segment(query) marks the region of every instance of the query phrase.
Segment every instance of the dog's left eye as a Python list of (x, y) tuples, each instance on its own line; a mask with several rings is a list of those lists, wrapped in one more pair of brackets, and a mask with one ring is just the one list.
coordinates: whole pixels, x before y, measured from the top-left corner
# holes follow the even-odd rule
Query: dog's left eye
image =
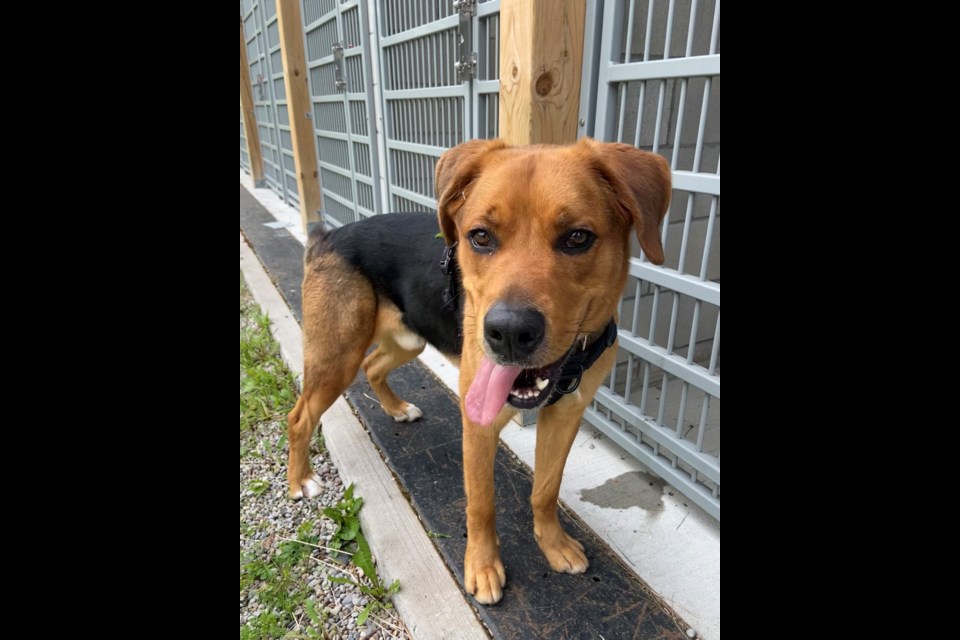
[(474, 251), (483, 254), (491, 254), (497, 247), (497, 243), (496, 239), (491, 233), (484, 229), (479, 228), (471, 231), (467, 234), (469, 240)]
[(587, 250), (595, 240), (596, 236), (589, 231), (582, 229), (576, 229), (561, 237), (558, 248), (565, 253), (579, 253)]

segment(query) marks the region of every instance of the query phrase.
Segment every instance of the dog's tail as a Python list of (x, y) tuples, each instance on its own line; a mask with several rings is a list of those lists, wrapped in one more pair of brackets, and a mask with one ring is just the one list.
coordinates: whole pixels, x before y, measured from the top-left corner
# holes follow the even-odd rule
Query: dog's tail
[(323, 224), (316, 224), (309, 232), (305, 257), (305, 261), (308, 263), (318, 256), (327, 252), (330, 248), (330, 230), (325, 228)]

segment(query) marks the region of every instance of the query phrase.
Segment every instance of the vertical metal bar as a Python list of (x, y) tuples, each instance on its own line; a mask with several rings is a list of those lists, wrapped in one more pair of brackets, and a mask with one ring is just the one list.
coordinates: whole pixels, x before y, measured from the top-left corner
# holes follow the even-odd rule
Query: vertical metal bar
[(644, 49), (642, 61), (648, 61), (650, 56), (651, 43), (652, 39), (652, 35), (653, 17), (655, 1), (653, 0), (648, 0), (648, 10), (645, 34)]
[(689, 14), (689, 22), (685, 52), (685, 57), (692, 57), (692, 52), (693, 44), (696, 20), (697, 6), (697, 0), (691, 0), (691, 4)]
[(665, 371), (662, 377), (660, 398), (659, 402), (657, 420), (658, 426), (665, 426), (664, 419), (668, 390), (668, 376)]
[(685, 415), (686, 404), (689, 388), (689, 383), (683, 381), (682, 386), (680, 403), (678, 413), (676, 432), (677, 437), (682, 439), (684, 437), (683, 430), (683, 426)]
[(668, 13), (666, 27), (664, 50), (663, 59), (666, 60), (671, 57), (670, 48), (672, 37), (672, 30), (675, 6), (675, 0), (670, 0), (668, 7)]
[(619, 114), (617, 128), (617, 134), (616, 141), (621, 142), (623, 141), (623, 135), (626, 112), (625, 107), (626, 103), (627, 83), (619, 82), (621, 83), (617, 83), (617, 90), (619, 102)]
[(711, 196), (711, 204), (708, 219), (704, 248), (699, 276), (701, 280), (706, 280), (708, 265), (712, 243), (712, 238), (718, 203), (718, 196)]
[(651, 366), (648, 362), (644, 360), (644, 368), (642, 388), (640, 403), (640, 413), (645, 415), (647, 395), (649, 390), (650, 376), (650, 370)]
[(655, 331), (658, 311), (660, 290), (660, 285), (654, 285), (654, 290), (652, 306), (650, 327), (648, 337), (648, 342), (651, 346), (655, 344)]
[(706, 77), (704, 84), (704, 88), (698, 132), (695, 150), (695, 154), (692, 171), (699, 173), (704, 141), (705, 127), (708, 114), (709, 102), (709, 96), (711, 89), (711, 84), (712, 78)]
[(657, 110), (653, 140), (652, 145), (652, 149), (653, 153), (657, 153), (659, 149), (662, 122), (663, 118), (665, 95), (665, 88), (666, 80), (660, 79)]
[(709, 404), (712, 398), (711, 394), (704, 393), (704, 395), (699, 425), (699, 430), (697, 438), (696, 449), (699, 453), (703, 451), (703, 442), (707, 416), (708, 414)]
[(681, 273), (685, 273), (685, 266), (686, 254), (692, 221), (692, 216), (695, 196), (694, 192), (687, 193), (687, 204), (685, 213), (684, 222), (677, 269)]
[(715, 373), (716, 363), (718, 357), (720, 338), (720, 312), (718, 312), (715, 331), (711, 353), (710, 364), (709, 362), (708, 373), (712, 375)]
[(430, 81), (434, 86), (437, 84), (438, 72), (437, 66), (438, 66), (437, 42), (435, 37), (431, 36), (428, 40), (430, 52), (429, 77)]
[(670, 291), (673, 295), (671, 313), (671, 318), (668, 333), (668, 337), (666, 349), (668, 354), (672, 354), (674, 349), (675, 342), (676, 328), (678, 320), (679, 310), (679, 294), (674, 291)]
[(691, 364), (693, 362), (694, 354), (698, 331), (698, 325), (701, 311), (702, 301), (698, 299), (695, 302), (691, 328), (688, 344), (687, 364)]
[(426, 128), (425, 123), (425, 117), (423, 111), (423, 105), (421, 100), (416, 100), (414, 103), (416, 113), (417, 131), (417, 141), (421, 144), (425, 144), (425, 132)]
[(638, 111), (634, 142), (634, 146), (640, 147), (641, 141), (641, 137), (644, 109), (645, 91), (646, 81), (640, 81), (640, 87), (638, 101)]
[[(635, 279), (635, 286), (633, 312), (631, 323), (631, 333), (636, 336), (637, 333), (640, 295), (640, 281)], [(633, 372), (633, 354), (627, 350), (628, 357), (624, 398), (629, 401), (631, 393)]]
[(631, 63), (631, 58), (632, 38), (634, 23), (635, 0), (630, 0), (628, 12), (627, 27), (627, 32), (624, 47), (625, 52), (624, 57), (624, 63)]
[(687, 78), (682, 78), (678, 107), (673, 149), (671, 160), (671, 169), (675, 171), (678, 167), (679, 151), (680, 150), (685, 104), (688, 80)]
[(720, 14), (720, 0), (717, 0), (715, 5), (714, 14), (714, 19), (711, 31), (711, 38), (709, 48), (709, 54), (715, 54), (717, 43), (719, 36)]
[[(617, 366), (616, 359), (611, 372), (608, 385), (611, 390), (615, 392), (616, 374)], [(617, 318), (622, 318), (622, 309), (623, 299), (621, 296), (618, 301), (617, 310)]]
[[(655, 284), (654, 288), (653, 297), (651, 308), (650, 325), (648, 336), (648, 343), (651, 345), (655, 344), (656, 321), (657, 317), (659, 304), (660, 286)], [(646, 406), (647, 394), (649, 390), (650, 376), (650, 365), (645, 360), (644, 378), (643, 391), (641, 399), (641, 413), (645, 410)]]

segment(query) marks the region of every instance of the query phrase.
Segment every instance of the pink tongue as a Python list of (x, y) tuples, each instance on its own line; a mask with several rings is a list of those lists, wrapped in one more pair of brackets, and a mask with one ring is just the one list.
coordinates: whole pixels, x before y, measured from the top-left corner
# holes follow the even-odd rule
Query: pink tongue
[(522, 370), (521, 367), (496, 365), (484, 355), (473, 381), (466, 395), (465, 404), (468, 417), (471, 421), (485, 427), (490, 425), (503, 407), (515, 380)]

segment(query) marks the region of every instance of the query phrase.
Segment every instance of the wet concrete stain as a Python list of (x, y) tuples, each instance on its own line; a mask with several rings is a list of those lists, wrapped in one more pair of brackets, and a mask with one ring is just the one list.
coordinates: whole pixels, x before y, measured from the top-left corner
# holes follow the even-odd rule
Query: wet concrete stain
[(610, 479), (602, 485), (593, 489), (585, 489), (580, 492), (580, 499), (603, 508), (622, 509), (637, 507), (649, 512), (660, 512), (665, 507), (662, 500), (665, 481), (652, 475), (639, 471), (625, 473)]

